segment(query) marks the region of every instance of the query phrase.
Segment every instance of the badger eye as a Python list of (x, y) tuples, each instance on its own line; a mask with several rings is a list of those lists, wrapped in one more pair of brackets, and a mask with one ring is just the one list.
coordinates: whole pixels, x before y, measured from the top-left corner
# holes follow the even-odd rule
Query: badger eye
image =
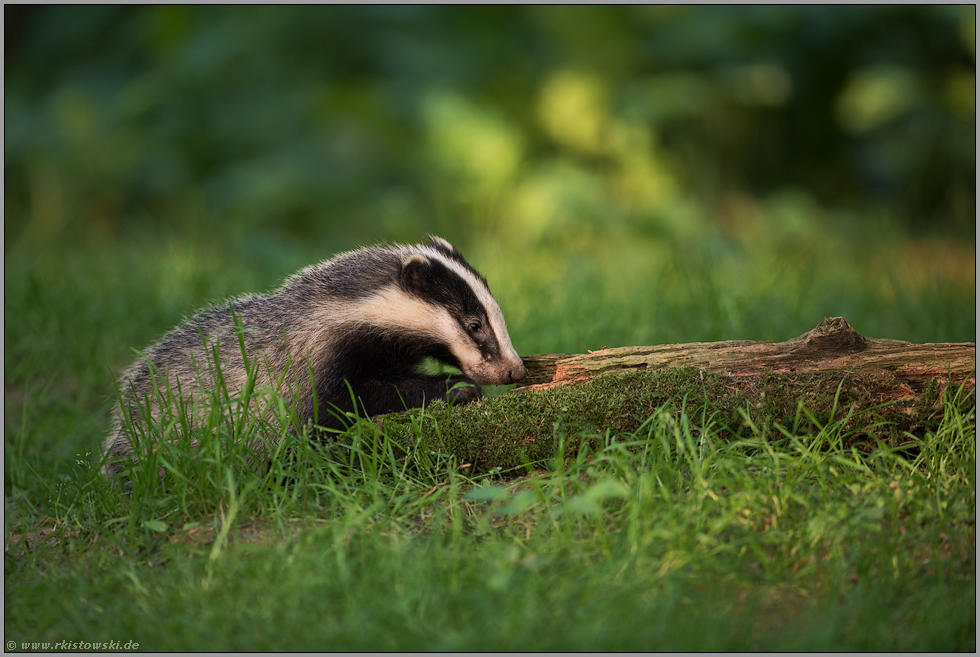
[(476, 321), (472, 321), (468, 326), (468, 327), (471, 332), (476, 332), (480, 330), (482, 326), (480, 322)]

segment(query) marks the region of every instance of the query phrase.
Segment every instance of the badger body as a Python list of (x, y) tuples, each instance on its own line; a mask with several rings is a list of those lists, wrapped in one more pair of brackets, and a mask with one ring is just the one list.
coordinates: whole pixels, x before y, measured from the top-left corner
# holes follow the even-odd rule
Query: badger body
[[(232, 398), (246, 388), (275, 390), (294, 404), (301, 422), (330, 428), (343, 428), (343, 410), (370, 415), (421, 407), (437, 399), (465, 402), (481, 396), (480, 385), (507, 384), (523, 378), (528, 373), (511, 343), (500, 308), (482, 276), (470, 266), (456, 248), (441, 238), (431, 236), (425, 245), (384, 245), (343, 253), (330, 260), (302, 269), (271, 294), (242, 296), (205, 309), (168, 333), (125, 373), (119, 383), (121, 402), (113, 413), (114, 426), (104, 445), (107, 474), (120, 473), (125, 460), (133, 455), (132, 426), (161, 418), (165, 404), (199, 408), (219, 386)], [(427, 356), (460, 369), (462, 375), (422, 375), (417, 368)], [(161, 405), (160, 390), (169, 389), (175, 397)]]

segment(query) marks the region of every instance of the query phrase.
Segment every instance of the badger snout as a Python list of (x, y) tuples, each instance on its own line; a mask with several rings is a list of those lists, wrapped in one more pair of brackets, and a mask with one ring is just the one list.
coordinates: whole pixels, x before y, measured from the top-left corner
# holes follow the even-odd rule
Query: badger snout
[(514, 383), (524, 378), (528, 372), (522, 361), (519, 360), (514, 363), (505, 366), (498, 374), (495, 384), (502, 385)]
[(510, 368), (508, 372), (509, 381), (506, 383), (514, 383), (524, 378), (528, 373), (527, 369), (522, 361), (518, 361), (516, 365)]
[(469, 370), (464, 370), (464, 374), (468, 376), (481, 385), (504, 385), (517, 382), (525, 377), (528, 372), (522, 361), (519, 358), (516, 362), (504, 363), (498, 363), (494, 366), (485, 362), (480, 365)]

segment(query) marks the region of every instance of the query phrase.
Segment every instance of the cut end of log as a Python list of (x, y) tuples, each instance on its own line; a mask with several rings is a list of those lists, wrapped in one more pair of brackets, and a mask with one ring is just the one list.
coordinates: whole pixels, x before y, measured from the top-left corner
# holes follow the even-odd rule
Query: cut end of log
[(519, 386), (521, 388), (529, 388), (545, 384), (549, 384), (554, 380), (558, 360), (569, 357), (573, 354), (557, 353), (551, 353), (547, 354), (539, 354), (521, 357), (528, 372), (527, 376), (522, 380)]

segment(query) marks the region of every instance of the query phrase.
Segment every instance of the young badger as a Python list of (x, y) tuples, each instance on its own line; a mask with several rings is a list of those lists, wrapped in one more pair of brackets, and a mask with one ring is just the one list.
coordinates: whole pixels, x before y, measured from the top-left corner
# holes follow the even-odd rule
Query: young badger
[[(250, 368), (259, 368), (254, 390), (284, 380), (304, 422), (313, 421), (315, 403), (320, 426), (342, 428), (342, 423), (328, 411), (334, 407), (353, 412), (348, 382), (359, 402), (358, 411), (370, 415), (423, 406), (438, 398), (464, 403), (482, 396), (479, 385), (506, 384), (521, 380), (528, 372), (512, 345), (501, 312), (484, 279), (448, 241), (430, 235), (428, 243), (416, 246), (384, 245), (347, 252), (294, 274), (274, 293), (264, 296), (248, 295), (208, 308), (163, 336), (119, 381), (123, 404), (114, 411), (114, 427), (104, 444), (107, 474), (117, 474), (124, 468), (123, 461), (134, 453), (125, 416), (137, 423), (150, 398), (150, 413), (155, 420), (162, 415), (154, 389), (165, 389), (165, 383), (189, 405), (215, 388), (215, 354), (219, 357), (224, 384), (232, 397), (246, 386), (247, 372), (239, 340), (241, 334)], [(460, 369), (462, 375), (426, 376), (415, 370), (424, 357), (431, 357)], [(448, 392), (457, 383), (469, 384)], [(244, 330), (236, 330), (235, 318)]]

